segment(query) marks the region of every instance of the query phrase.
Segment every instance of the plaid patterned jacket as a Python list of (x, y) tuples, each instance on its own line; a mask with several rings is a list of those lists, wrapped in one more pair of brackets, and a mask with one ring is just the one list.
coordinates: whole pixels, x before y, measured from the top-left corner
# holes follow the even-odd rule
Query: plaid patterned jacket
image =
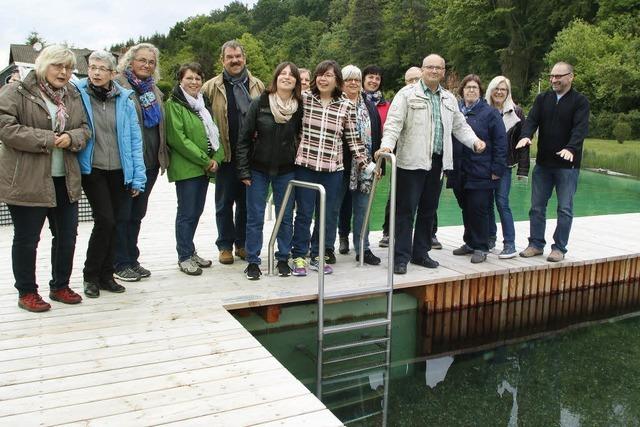
[(366, 160), (366, 152), (363, 144), (356, 129), (356, 109), (354, 104), (345, 98), (334, 98), (328, 106), (324, 107), (319, 98), (309, 92), (304, 92), (303, 97), (303, 115), (301, 140), (297, 152), (295, 164), (320, 172), (332, 172), (344, 170), (343, 159), (344, 144), (353, 153), (353, 157), (362, 165)]

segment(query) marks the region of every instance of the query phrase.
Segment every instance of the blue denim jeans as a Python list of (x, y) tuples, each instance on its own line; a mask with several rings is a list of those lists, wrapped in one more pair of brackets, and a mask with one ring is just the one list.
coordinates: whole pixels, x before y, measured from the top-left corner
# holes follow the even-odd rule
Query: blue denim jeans
[[(296, 191), (296, 211), (292, 244), (292, 258), (304, 257), (309, 249), (309, 243), (311, 241), (311, 257), (317, 256), (319, 252), (319, 246), (318, 237), (311, 240), (311, 223), (316, 205), (319, 207), (319, 195), (317, 191), (298, 187)], [(335, 241), (337, 226), (337, 215), (333, 215), (332, 212), (337, 212), (337, 207), (342, 200), (340, 197), (343, 171), (331, 172), (318, 172), (299, 166), (295, 172), (295, 179), (320, 184), (324, 186), (326, 193), (325, 236), (325, 248), (332, 247)]]
[[(268, 188), (270, 183), (272, 188), (276, 214), (280, 211), (288, 184), (295, 176), (294, 172), (273, 176), (255, 170), (251, 170), (251, 185), (246, 188), (247, 223), (246, 232), (246, 244), (245, 248), (247, 253), (246, 262), (261, 264), (260, 254), (263, 244), (263, 232), (265, 208), (267, 202)], [(277, 236), (278, 251), (274, 254), (277, 260), (287, 261), (290, 253), (293, 230), (293, 214), (294, 192), (289, 199)]]
[(546, 208), (555, 186), (557, 198), (557, 225), (553, 235), (554, 243), (551, 249), (557, 249), (564, 253), (567, 253), (567, 246), (573, 218), (573, 198), (576, 191), (579, 174), (579, 169), (557, 168), (535, 165), (532, 176), (531, 208), (529, 212), (530, 228), (529, 244), (539, 249), (544, 249), (545, 244)]
[[(515, 246), (515, 230), (513, 217), (509, 202), (509, 196), (512, 178), (512, 168), (506, 168), (504, 175), (499, 179), (498, 186), (493, 192), (495, 202), (500, 218), (503, 237), (503, 245)], [(497, 234), (497, 228), (495, 220), (495, 213), (492, 205), (489, 211), (489, 236), (494, 238)]]
[(150, 195), (159, 173), (159, 168), (146, 169), (147, 180), (145, 186), (145, 190), (136, 197), (126, 197), (123, 202), (120, 208), (117, 220), (116, 231), (116, 251), (114, 265), (115, 271), (120, 271), (125, 268), (132, 267), (139, 265), (138, 259), (140, 254), (138, 246), (138, 238), (140, 233), (141, 221), (146, 215)]
[(247, 211), (246, 213), (246, 194), (245, 185), (239, 180), (235, 162), (222, 162), (216, 172), (215, 193), (216, 221), (218, 236), (216, 244), (219, 250), (231, 250), (234, 245), (238, 248), (243, 248), (245, 244)]
[(36, 280), (36, 262), (37, 248), (45, 218), (49, 220), (49, 225), (53, 238), (51, 242), (51, 266), (52, 278), (49, 283), (50, 289), (53, 290), (68, 286), (73, 265), (78, 222), (78, 203), (69, 201), (65, 177), (53, 177), (57, 206), (52, 208), (8, 205), (14, 228), (14, 235), (12, 247), (12, 265), (16, 288), (18, 289), (20, 296), (37, 291), (38, 287)]
[(204, 209), (209, 182), (209, 177), (205, 175), (202, 176), (176, 181), (177, 209), (175, 224), (176, 247), (178, 256), (179, 263), (188, 259), (195, 253), (195, 246), (193, 241), (200, 217)]

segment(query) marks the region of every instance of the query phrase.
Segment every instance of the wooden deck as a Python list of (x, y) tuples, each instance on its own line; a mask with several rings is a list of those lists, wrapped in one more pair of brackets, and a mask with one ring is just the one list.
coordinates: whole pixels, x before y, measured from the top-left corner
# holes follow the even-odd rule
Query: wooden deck
[[(227, 267), (217, 263), (212, 186), (196, 240), (199, 254), (216, 262), (199, 277), (189, 277), (177, 271), (174, 236), (175, 200), (174, 187), (161, 177), (152, 195), (148, 215), (144, 222), (140, 242), (142, 263), (153, 271), (152, 278), (127, 285), (126, 294), (103, 294), (98, 300), (85, 299), (79, 307), (54, 303), (51, 311), (43, 314), (28, 313), (16, 307), (17, 291), (12, 287), (11, 250), (12, 227), (0, 227), (0, 275), (3, 279), (0, 293), (0, 425), (70, 425), (251, 425), (330, 426), (342, 424), (229, 314), (226, 310), (316, 299), (318, 276), (280, 278), (263, 276), (261, 281), (251, 282), (243, 277), (244, 261)], [(568, 256), (560, 266), (573, 266), (591, 262), (633, 259), (640, 255), (640, 213), (610, 216), (578, 218), (574, 221)], [(444, 227), (437, 233), (446, 248), (431, 253), (443, 266), (433, 271), (410, 264), (407, 276), (396, 276), (396, 289), (460, 281), (484, 276), (532, 271), (549, 265), (543, 258), (500, 260), (493, 254), (484, 264), (471, 265), (467, 257), (454, 257), (450, 251), (461, 244), (462, 227)], [(381, 233), (371, 233), (372, 249), (383, 258), (383, 266), (358, 268), (353, 255), (339, 255), (334, 274), (326, 277), (326, 290), (369, 287), (385, 280), (386, 252), (376, 246)], [(72, 288), (81, 291), (82, 266), (92, 223), (80, 224)], [(44, 230), (40, 247), (38, 276), (45, 298), (49, 273), (49, 231)], [(525, 247), (529, 223), (516, 223), (518, 249)], [(548, 237), (555, 223), (549, 220)]]

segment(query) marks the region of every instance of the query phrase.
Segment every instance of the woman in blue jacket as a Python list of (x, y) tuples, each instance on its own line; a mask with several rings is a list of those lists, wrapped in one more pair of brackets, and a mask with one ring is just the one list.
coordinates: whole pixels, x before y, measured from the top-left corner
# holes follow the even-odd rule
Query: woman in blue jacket
[(125, 288), (113, 280), (115, 250), (116, 220), (119, 208), (126, 197), (135, 197), (145, 190), (146, 177), (142, 149), (142, 139), (135, 106), (130, 97), (134, 91), (126, 89), (114, 82), (116, 62), (112, 54), (104, 51), (96, 51), (91, 54), (88, 61), (89, 77), (77, 83), (93, 134), (85, 148), (78, 156), (82, 177), (82, 186), (93, 211), (94, 226), (89, 241), (83, 273), (84, 294), (91, 298), (99, 297), (100, 289), (118, 293), (124, 292)]
[(454, 255), (472, 254), (471, 263), (480, 263), (485, 261), (489, 248), (489, 217), (492, 204), (493, 192), (506, 169), (507, 142), (505, 128), (499, 112), (494, 108), (488, 105), (482, 97), (483, 91), (480, 79), (477, 75), (471, 74), (463, 78), (458, 92), (461, 98), (459, 106), (477, 137), (486, 143), (486, 149), (481, 153), (476, 153), (454, 139), (453, 149), (454, 169), (447, 173), (447, 187), (452, 188), (462, 212), (464, 225), (464, 245), (453, 251)]

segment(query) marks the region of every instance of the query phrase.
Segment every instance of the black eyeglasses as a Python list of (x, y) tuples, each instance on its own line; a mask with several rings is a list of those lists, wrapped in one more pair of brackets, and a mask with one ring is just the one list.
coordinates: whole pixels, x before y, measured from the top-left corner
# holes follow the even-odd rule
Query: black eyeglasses
[(561, 74), (549, 74), (549, 78), (552, 79), (559, 79), (568, 75), (572, 74), (570, 71), (569, 73)]

